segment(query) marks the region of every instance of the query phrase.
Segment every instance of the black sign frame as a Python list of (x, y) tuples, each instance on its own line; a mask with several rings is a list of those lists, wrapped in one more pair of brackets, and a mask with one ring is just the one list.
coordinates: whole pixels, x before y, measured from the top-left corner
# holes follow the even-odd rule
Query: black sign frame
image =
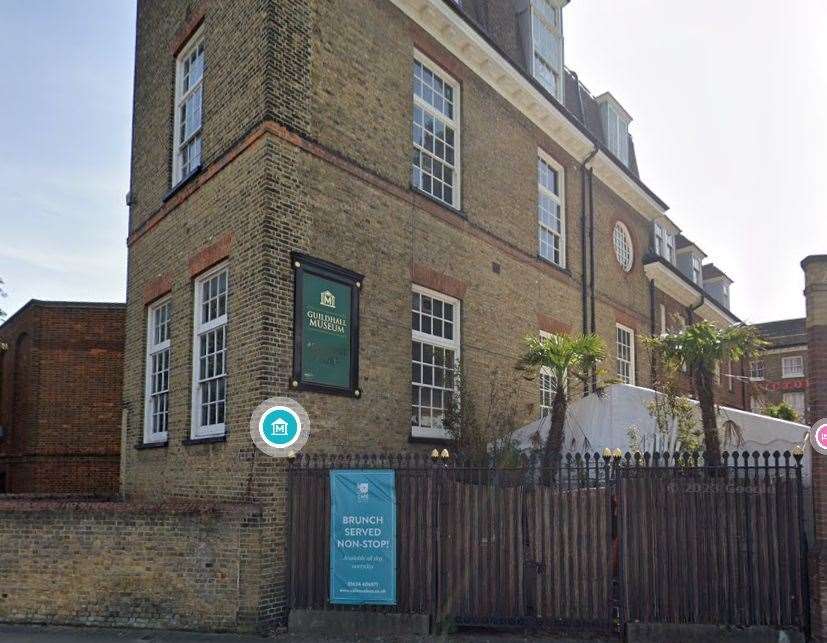
[[(290, 388), (296, 390), (303, 390), (357, 398), (361, 397), (362, 391), (359, 385), (359, 345), (360, 293), (364, 279), (363, 275), (324, 260), (298, 252), (291, 252), (291, 263), (294, 273), (293, 358), (293, 367)], [(303, 294), (303, 282), (305, 274), (310, 274), (337, 282), (349, 288), (351, 296), (350, 307), (350, 354), (349, 385), (344, 387), (307, 380), (303, 377), (303, 311), (304, 307)]]

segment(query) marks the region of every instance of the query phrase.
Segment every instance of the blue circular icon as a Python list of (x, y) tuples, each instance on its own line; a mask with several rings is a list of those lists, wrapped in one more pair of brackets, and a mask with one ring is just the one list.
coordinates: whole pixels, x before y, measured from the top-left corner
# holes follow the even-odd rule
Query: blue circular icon
[(259, 434), (268, 445), (281, 449), (291, 446), (299, 439), (302, 430), (301, 421), (297, 413), (288, 407), (282, 406), (276, 406), (267, 410), (262, 416), (259, 422)]

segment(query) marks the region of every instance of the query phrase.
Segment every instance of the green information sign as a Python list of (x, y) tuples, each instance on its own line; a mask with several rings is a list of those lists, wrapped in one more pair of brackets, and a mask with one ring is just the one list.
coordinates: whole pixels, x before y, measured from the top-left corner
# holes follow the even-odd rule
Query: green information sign
[(358, 320), (359, 298), (362, 276), (324, 261), (293, 253), (293, 265), (295, 272), (294, 339), (294, 350), (293, 387), (332, 393), (359, 396), (358, 381)]

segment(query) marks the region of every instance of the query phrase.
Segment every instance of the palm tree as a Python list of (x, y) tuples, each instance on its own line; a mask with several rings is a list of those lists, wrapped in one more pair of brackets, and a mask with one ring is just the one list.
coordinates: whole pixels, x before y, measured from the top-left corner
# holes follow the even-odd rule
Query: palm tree
[(560, 333), (538, 338), (533, 336), (526, 337), (526, 350), (518, 362), (517, 368), (531, 372), (532, 380), (542, 370), (546, 370), (551, 379), (552, 395), (550, 428), (543, 450), (543, 479), (548, 483), (551, 479), (552, 467), (559, 459), (563, 446), (565, 419), (569, 400), (567, 383), (572, 379), (586, 383), (607, 354), (603, 340), (597, 335), (584, 335), (576, 336)]
[(706, 464), (717, 467), (721, 463), (720, 441), (717, 427), (714, 383), (717, 364), (727, 360), (751, 359), (760, 353), (767, 344), (759, 335), (755, 328), (742, 325), (731, 326), (720, 329), (704, 320), (687, 327), (676, 333), (646, 338), (645, 343), (652, 351), (654, 356), (669, 370), (675, 373), (680, 369), (688, 370), (691, 374), (701, 410)]

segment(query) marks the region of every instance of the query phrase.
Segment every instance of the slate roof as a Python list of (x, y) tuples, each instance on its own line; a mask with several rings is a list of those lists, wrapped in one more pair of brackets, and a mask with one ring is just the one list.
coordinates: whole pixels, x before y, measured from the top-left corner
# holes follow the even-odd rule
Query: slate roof
[(754, 325), (758, 330), (764, 339), (771, 343), (772, 347), (777, 348), (807, 344), (806, 326), (804, 318), (791, 319), (767, 322)]
[(703, 265), (702, 270), (702, 274), (704, 281), (721, 277), (723, 277), (731, 283), (733, 281), (728, 276), (715, 265), (710, 263)]

